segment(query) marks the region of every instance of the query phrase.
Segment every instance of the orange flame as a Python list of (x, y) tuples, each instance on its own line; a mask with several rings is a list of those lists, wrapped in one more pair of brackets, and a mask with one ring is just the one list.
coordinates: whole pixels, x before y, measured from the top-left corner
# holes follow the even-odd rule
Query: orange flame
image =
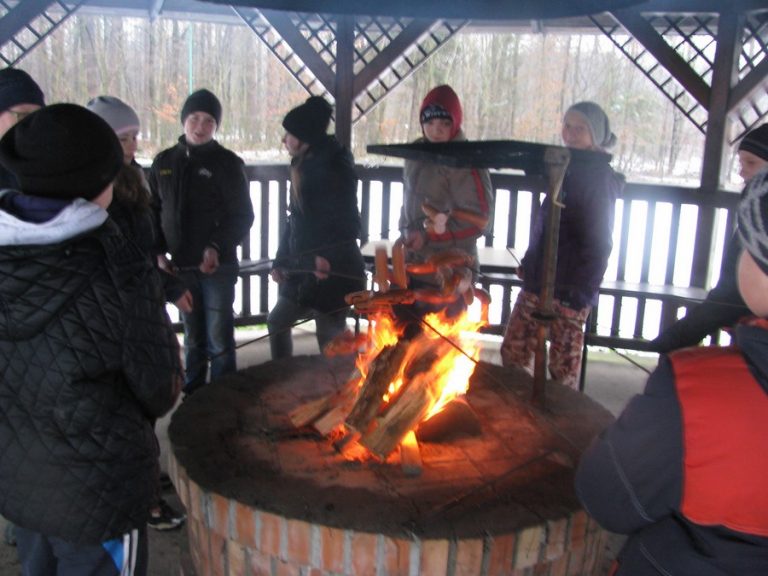
[[(424, 420), (428, 419), (442, 410), (452, 399), (467, 393), (469, 381), (480, 355), (480, 345), (476, 338), (470, 338), (487, 321), (471, 319), (471, 314), (465, 311), (457, 317), (447, 318), (443, 312), (428, 314), (424, 319), (424, 328), (422, 333), (412, 341), (395, 378), (390, 382), (387, 393), (383, 397), (384, 403), (388, 402), (406, 380), (406, 374), (411, 363), (425, 353), (435, 354), (436, 360), (430, 369), (431, 380), (430, 387), (431, 403)], [(402, 331), (388, 314), (380, 314), (372, 319), (369, 331), (372, 346), (357, 358), (357, 369), (362, 376), (360, 383), (364, 381), (370, 364), (385, 346), (394, 345), (402, 336)]]

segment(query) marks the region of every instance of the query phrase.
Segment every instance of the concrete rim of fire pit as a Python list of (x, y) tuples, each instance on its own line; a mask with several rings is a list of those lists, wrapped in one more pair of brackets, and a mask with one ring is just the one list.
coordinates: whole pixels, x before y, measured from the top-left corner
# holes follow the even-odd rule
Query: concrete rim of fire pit
[(343, 386), (353, 367), (351, 360), (328, 360), (319, 356), (305, 356), (254, 366), (216, 381), (186, 400), (174, 414), (169, 431), (175, 463), (189, 479), (204, 490), (251, 507), (285, 517), (336, 528), (383, 534), (393, 537), (446, 538), (469, 538), (508, 533), (569, 516), (581, 509), (573, 488), (574, 466), (592, 437), (614, 419), (609, 412), (586, 396), (556, 383), (548, 384), (547, 410), (543, 413), (529, 406), (531, 379), (525, 372), (480, 362), (475, 370), (466, 399), (480, 417), (483, 433), (478, 437), (459, 439), (447, 444), (422, 444), (423, 474), (418, 477), (406, 477), (395, 455), (386, 462), (347, 462), (326, 439), (291, 426), (286, 414), (301, 403), (327, 394)]

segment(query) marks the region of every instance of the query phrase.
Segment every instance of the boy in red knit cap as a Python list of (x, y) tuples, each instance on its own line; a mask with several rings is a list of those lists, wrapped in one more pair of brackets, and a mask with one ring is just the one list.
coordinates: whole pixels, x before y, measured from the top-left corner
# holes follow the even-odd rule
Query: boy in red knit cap
[[(448, 310), (452, 313), (464, 308), (463, 293), (467, 290), (477, 274), (477, 240), (485, 233), (490, 220), (493, 190), (488, 169), (456, 168), (421, 160), (406, 160), (404, 170), (404, 199), (399, 222), (399, 226), (406, 253), (406, 261), (410, 263), (426, 263), (436, 254), (450, 250), (459, 250), (474, 258), (474, 263), (456, 271), (462, 278), (455, 290), (453, 301), (448, 303)], [(441, 143), (466, 140), (462, 127), (463, 113), (459, 97), (449, 85), (440, 85), (429, 91), (421, 104), (419, 118), (423, 136), (417, 142)], [(442, 281), (437, 275), (420, 275), (410, 280), (410, 288), (417, 289), (446, 291)], [(416, 308), (430, 308), (417, 303)]]

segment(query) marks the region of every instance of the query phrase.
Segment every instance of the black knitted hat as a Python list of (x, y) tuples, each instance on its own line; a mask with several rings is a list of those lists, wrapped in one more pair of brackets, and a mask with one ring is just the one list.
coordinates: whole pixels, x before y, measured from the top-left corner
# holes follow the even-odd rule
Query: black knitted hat
[(743, 200), (739, 204), (737, 215), (738, 234), (743, 247), (748, 251), (763, 272), (768, 276), (768, 169), (764, 169), (756, 174), (750, 181), (745, 191)]
[(216, 121), (217, 127), (221, 126), (222, 112), (222, 107), (220, 102), (216, 96), (210, 91), (206, 89), (200, 89), (189, 95), (184, 104), (181, 111), (181, 122), (183, 125), (188, 115), (197, 112), (204, 112), (210, 114)]
[(123, 152), (118, 139), (111, 127), (99, 116), (83, 107), (73, 104), (55, 104), (40, 109), (26, 117), (9, 130), (0, 140), (0, 163), (17, 176), (22, 192), (37, 196), (66, 199), (83, 198), (90, 200), (99, 195), (114, 179), (123, 162)]
[(311, 96), (302, 104), (290, 110), (282, 121), (282, 125), (285, 130), (303, 142), (314, 144), (321, 140), (326, 135), (332, 113), (332, 106), (323, 98), (319, 96)]
[(747, 133), (741, 140), (738, 147), (739, 150), (743, 150), (754, 154), (764, 160), (768, 161), (768, 124), (764, 124)]
[(29, 74), (22, 70), (11, 68), (0, 69), (0, 111), (5, 111), (19, 104), (35, 104), (40, 106), (44, 106), (44, 98), (42, 90)]

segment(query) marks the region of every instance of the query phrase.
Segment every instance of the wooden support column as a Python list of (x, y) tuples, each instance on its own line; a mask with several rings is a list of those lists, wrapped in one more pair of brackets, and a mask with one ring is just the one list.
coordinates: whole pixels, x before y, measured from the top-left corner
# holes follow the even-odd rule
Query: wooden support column
[(336, 114), (335, 118), (336, 136), (341, 144), (351, 148), (352, 114), (352, 106), (355, 98), (354, 89), (354, 34), (355, 20), (353, 16), (339, 16), (337, 20), (336, 43), (336, 71), (334, 96), (336, 103)]
[(547, 195), (550, 202), (545, 231), (544, 264), (537, 314), (538, 327), (534, 363), (534, 379), (532, 395), (532, 403), (543, 408), (546, 402), (547, 352), (546, 345), (549, 335), (549, 325), (554, 318), (553, 305), (559, 235), (560, 217), (562, 205), (560, 195), (565, 172), (570, 161), (570, 154), (567, 148), (549, 147), (544, 152), (544, 164), (548, 187)]
[[(740, 52), (741, 32), (743, 28), (743, 16), (726, 7), (719, 15), (717, 43), (708, 111), (708, 118), (703, 160), (700, 194), (712, 194), (722, 186), (723, 176), (722, 171), (725, 155), (731, 152), (726, 146), (729, 124), (728, 115), (730, 92), (737, 79), (737, 62)], [(705, 287), (710, 268), (714, 236), (715, 210), (711, 208), (700, 208), (692, 264), (691, 286)]]

